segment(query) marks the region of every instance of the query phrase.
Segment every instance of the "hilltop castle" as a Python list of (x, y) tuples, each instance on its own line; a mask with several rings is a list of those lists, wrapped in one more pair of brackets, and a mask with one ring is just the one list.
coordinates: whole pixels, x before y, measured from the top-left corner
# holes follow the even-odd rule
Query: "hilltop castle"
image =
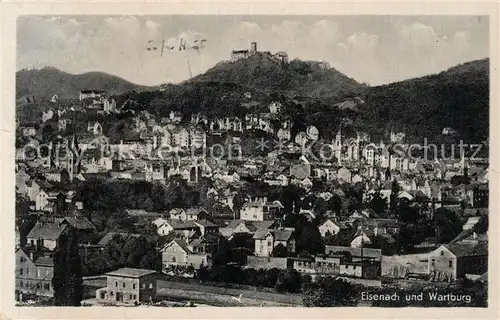
[(286, 64), (288, 63), (288, 56), (286, 52), (282, 51), (276, 52), (278, 53), (273, 54), (272, 55), (270, 51), (258, 51), (257, 48), (257, 42), (252, 42), (251, 45), (250, 50), (246, 49), (244, 50), (233, 50), (231, 53), (230, 61), (233, 62), (244, 59), (246, 59), (254, 55), (258, 54), (262, 54), (266, 55), (275, 60)]

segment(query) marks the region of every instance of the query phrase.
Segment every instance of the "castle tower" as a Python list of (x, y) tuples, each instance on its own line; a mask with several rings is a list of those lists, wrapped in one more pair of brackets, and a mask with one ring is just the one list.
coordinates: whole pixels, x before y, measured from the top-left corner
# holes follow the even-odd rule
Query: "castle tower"
[(252, 42), (251, 44), (251, 48), (250, 53), (253, 54), (257, 53), (257, 42)]

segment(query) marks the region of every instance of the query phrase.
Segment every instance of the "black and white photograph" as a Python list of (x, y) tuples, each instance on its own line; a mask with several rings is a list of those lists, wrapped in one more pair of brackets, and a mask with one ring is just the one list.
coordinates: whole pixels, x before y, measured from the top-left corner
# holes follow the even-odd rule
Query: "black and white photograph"
[(15, 230), (15, 305), (19, 307), (103, 307), (156, 308), (270, 307), (488, 308), (488, 268), (490, 152), (490, 17), (486, 15), (171, 15), (106, 15), (96, 10), (94, 15), (21, 15), (16, 18), (15, 45)]

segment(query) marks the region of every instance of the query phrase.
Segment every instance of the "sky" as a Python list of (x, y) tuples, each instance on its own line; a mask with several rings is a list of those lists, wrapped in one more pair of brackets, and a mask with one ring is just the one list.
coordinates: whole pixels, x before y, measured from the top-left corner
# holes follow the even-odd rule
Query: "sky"
[[(91, 71), (100, 71), (116, 75), (137, 84), (152, 85), (169, 82), (176, 83), (188, 79), (190, 75), (189, 64), (192, 76), (202, 73), (221, 61), (229, 59), (231, 50), (247, 49), (252, 41), (258, 42), (258, 50), (275, 52), (286, 51), (291, 59), (326, 61), (330, 66), (359, 81), (372, 85), (379, 85), (440, 72), (452, 66), (469, 61), (489, 57), (489, 22), (487, 16), (229, 16), (26, 16), (17, 18), (17, 69), (30, 69), (51, 66), (70, 73), (78, 74)], [(206, 45), (202, 50), (174, 51), (167, 50), (162, 57), (158, 52), (146, 50), (151, 39), (156, 43), (178, 44), (181, 38), (188, 41), (207, 39)]]

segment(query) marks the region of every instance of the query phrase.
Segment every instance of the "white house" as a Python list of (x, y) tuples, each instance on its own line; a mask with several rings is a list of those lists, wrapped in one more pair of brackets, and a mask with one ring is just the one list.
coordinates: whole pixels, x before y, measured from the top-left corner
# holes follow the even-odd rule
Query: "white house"
[(279, 114), (281, 111), (281, 107), (282, 107), (281, 103), (277, 102), (272, 102), (269, 106), (270, 113), (275, 114)]
[(255, 256), (271, 256), (274, 248), (279, 244), (281, 244), (286, 248), (287, 248), (289, 253), (293, 253), (295, 250), (295, 241), (293, 238), (293, 231), (288, 229), (276, 230), (264, 230), (260, 229), (255, 232), (253, 238), (255, 241)]
[(337, 235), (343, 227), (340, 223), (336, 221), (331, 219), (327, 219), (327, 220), (318, 226), (319, 231), (322, 237), (325, 237), (328, 231), (329, 233), (333, 235)]

